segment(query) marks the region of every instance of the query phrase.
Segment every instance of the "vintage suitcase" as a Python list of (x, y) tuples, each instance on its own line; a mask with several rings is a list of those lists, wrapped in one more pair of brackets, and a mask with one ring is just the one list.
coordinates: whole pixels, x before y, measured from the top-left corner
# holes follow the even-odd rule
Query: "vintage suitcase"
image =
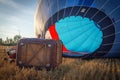
[(31, 38), (27, 38), (25, 39), (21, 39), (18, 44), (17, 54), (16, 61), (18, 66), (21, 67), (34, 67), (38, 69), (45, 68), (54, 68), (59, 65), (62, 61), (62, 45), (61, 41), (57, 40), (51, 40), (43, 39)]

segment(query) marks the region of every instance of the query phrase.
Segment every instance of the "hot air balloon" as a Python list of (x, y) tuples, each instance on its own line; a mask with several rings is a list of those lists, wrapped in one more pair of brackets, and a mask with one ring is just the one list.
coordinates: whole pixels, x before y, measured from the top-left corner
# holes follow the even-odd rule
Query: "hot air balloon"
[(39, 0), (38, 3), (37, 9), (35, 15), (35, 28), (36, 36), (40, 34), (42, 34), (46, 39), (61, 40), (63, 44), (63, 56), (72, 57), (120, 57), (120, 38), (120, 30), (119, 26), (120, 22), (120, 11), (119, 13), (120, 7), (120, 1), (118, 0), (108, 0), (104, 1), (98, 0)]

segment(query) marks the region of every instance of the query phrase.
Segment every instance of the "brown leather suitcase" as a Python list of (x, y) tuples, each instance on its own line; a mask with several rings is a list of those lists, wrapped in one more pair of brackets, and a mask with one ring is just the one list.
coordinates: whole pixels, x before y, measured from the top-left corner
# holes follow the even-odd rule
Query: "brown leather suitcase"
[(18, 42), (18, 47), (16, 61), (18, 66), (21, 67), (34, 67), (38, 69), (45, 68), (54, 68), (59, 65), (62, 61), (62, 45), (61, 41), (57, 40), (49, 40), (43, 39), (31, 38), (27, 38), (25, 39), (21, 39), (19, 43)]

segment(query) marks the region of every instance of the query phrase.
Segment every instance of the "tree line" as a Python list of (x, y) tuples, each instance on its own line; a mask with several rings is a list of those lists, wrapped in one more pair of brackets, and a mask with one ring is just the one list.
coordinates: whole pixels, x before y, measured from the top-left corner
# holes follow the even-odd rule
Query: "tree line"
[(22, 37), (21, 35), (16, 35), (12, 38), (10, 38), (6, 37), (6, 40), (2, 40), (2, 37), (0, 40), (0, 45), (9, 46), (13, 46), (17, 44), (18, 42)]

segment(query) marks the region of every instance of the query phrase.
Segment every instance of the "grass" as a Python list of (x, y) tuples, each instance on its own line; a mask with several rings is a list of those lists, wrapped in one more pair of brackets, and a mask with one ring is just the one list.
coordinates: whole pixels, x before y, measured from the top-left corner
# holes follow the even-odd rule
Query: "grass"
[(34, 68), (28, 69), (30, 68), (22, 68), (22, 69), (15, 65), (17, 64), (13, 63), (9, 63), (9, 62), (4, 60), (5, 57), (8, 57), (7, 54), (3, 53), (0, 53), (0, 80), (120, 80), (120, 59), (97, 59), (87, 60), (75, 59), (63, 58), (62, 63), (56, 69), (49, 71), (44, 70), (46, 69), (40, 70), (35, 70)]

